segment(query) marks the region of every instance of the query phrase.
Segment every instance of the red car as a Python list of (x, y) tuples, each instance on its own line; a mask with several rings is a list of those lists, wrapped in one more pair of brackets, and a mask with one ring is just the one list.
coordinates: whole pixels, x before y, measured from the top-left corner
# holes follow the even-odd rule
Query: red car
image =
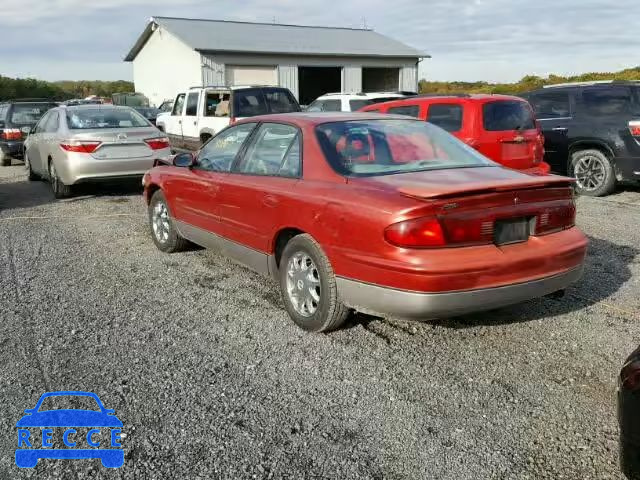
[(162, 252), (182, 250), (187, 241), (217, 249), (255, 270), (279, 280), (285, 307), (292, 318), (303, 330), (326, 331), (339, 327), (352, 309), (412, 318), (437, 318), (503, 306), (562, 290), (581, 276), (588, 240), (574, 224), (575, 208), (571, 179), (557, 176), (536, 176), (501, 167), (432, 124), (405, 117), (360, 113), (294, 113), (248, 118), (218, 133), (195, 154), (175, 155), (172, 165), (158, 165), (146, 174), (143, 181), (153, 240)]
[(421, 96), (364, 107), (360, 111), (376, 112), (407, 115), (427, 121), (444, 129), (492, 160), (510, 168), (543, 175), (550, 173), (550, 166), (543, 161), (544, 153), (544, 138), (541, 130), (537, 123), (532, 109), (526, 100), (514, 96), (496, 95), (463, 95), (452, 96)]

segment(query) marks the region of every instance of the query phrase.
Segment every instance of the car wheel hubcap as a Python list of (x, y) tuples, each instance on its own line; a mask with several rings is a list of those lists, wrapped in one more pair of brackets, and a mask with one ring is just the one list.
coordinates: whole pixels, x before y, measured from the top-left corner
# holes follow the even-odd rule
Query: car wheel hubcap
[(288, 297), (292, 305), (297, 313), (305, 317), (311, 317), (317, 310), (320, 302), (321, 292), (319, 273), (315, 264), (309, 255), (303, 252), (298, 252), (289, 259), (286, 272), (286, 285)]
[(168, 240), (170, 228), (168, 212), (166, 205), (160, 202), (155, 205), (152, 214), (152, 226), (155, 237), (160, 243), (164, 243)]
[(594, 156), (586, 156), (579, 159), (575, 164), (574, 173), (578, 185), (582, 190), (591, 191), (598, 189), (604, 182), (606, 177), (606, 170), (602, 160)]

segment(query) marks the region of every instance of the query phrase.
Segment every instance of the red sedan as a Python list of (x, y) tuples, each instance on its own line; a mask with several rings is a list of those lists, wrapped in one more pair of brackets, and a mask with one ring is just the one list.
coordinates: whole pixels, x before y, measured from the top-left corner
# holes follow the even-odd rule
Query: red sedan
[(279, 280), (285, 307), (295, 323), (306, 330), (327, 331), (341, 326), (351, 309), (411, 318), (438, 318), (499, 307), (560, 291), (581, 277), (588, 239), (575, 226), (575, 205), (570, 179), (557, 176), (535, 176), (501, 167), (437, 127), (409, 117), (361, 113), (347, 114), (298, 113), (250, 118), (231, 126), (210, 140), (197, 154), (175, 155), (172, 165), (158, 165), (146, 174), (143, 181), (153, 240), (161, 251), (174, 252), (184, 248), (188, 241), (216, 249), (255, 270)]

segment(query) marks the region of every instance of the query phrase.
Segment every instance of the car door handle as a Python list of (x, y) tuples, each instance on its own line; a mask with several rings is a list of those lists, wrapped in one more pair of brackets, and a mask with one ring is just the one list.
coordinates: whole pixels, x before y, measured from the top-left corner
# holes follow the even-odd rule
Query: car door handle
[(569, 129), (566, 127), (555, 127), (551, 129), (553, 130), (551, 131), (564, 132), (565, 132)]
[(182, 121), (180, 120), (179, 119), (178, 124), (182, 124)]
[(279, 200), (275, 197), (271, 195), (266, 195), (263, 199), (263, 204), (268, 207), (272, 207), (271, 208), (275, 207), (279, 204)]
[(197, 125), (197, 121), (194, 121), (193, 124), (194, 126)]

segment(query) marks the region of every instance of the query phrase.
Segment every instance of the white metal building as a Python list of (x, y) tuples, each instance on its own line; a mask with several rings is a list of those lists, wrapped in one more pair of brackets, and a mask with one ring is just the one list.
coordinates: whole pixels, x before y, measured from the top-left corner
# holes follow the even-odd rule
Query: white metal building
[(418, 63), (429, 55), (371, 30), (176, 18), (153, 17), (124, 60), (133, 63), (135, 90), (144, 93), (152, 104), (157, 105), (189, 87), (199, 85), (241, 85), (248, 84), (277, 85), (289, 88), (304, 105), (326, 92), (417, 91)]

